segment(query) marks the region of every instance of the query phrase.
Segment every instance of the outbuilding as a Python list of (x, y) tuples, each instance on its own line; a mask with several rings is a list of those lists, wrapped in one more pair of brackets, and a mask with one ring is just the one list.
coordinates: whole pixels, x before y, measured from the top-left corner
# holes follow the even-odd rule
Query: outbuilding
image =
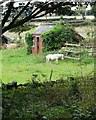
[[(32, 39), (33, 43), (32, 50), (32, 54), (35, 54), (42, 53), (43, 44), (42, 35), (43, 33), (53, 28), (55, 26), (53, 25), (41, 25), (37, 27), (36, 31), (32, 33)], [(80, 35), (81, 34), (76, 33), (74, 38), (72, 39), (75, 39), (77, 43), (83, 42), (81, 41), (85, 39)]]
[(1, 48), (6, 49), (6, 44), (9, 44), (12, 40), (12, 39), (4, 35), (1, 35), (2, 41), (2, 48), (1, 46), (0, 50)]
[(33, 46), (32, 47), (32, 54), (35, 54), (42, 53), (43, 42), (42, 39), (42, 34), (46, 31), (53, 28), (55, 26), (51, 25), (42, 25), (38, 27), (37, 27), (36, 31), (32, 33)]

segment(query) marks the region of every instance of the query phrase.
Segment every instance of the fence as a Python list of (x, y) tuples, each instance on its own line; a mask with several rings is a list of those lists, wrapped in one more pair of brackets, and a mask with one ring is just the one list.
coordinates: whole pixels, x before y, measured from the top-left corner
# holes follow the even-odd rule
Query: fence
[(94, 59), (94, 56), (96, 56), (96, 54), (95, 50), (96, 46), (92, 46), (95, 45), (93, 43), (89, 44), (85, 43), (87, 44), (83, 43), (84, 44), (80, 43), (82, 44), (73, 44), (65, 43), (66, 48), (65, 46), (64, 50), (64, 54), (65, 58), (70, 59), (76, 60), (87, 59), (85, 60), (90, 59)]
[[(64, 50), (65, 58), (77, 60), (80, 60), (81, 49), (81, 45), (79, 44), (73, 44), (65, 43), (66, 49)], [(75, 57), (78, 56), (79, 55), (79, 57)]]
[(84, 42), (83, 44), (82, 42), (82, 46), (86, 48), (96, 48), (96, 43), (92, 42)]

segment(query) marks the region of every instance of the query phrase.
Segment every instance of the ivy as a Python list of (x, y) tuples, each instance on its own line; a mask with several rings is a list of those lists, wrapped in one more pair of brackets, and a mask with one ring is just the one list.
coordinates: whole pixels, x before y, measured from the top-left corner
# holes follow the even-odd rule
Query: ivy
[(42, 35), (43, 39), (43, 43), (44, 45), (43, 50), (46, 51), (56, 50), (59, 49), (64, 46), (66, 42), (73, 43), (77, 43), (77, 42), (74, 36), (75, 36), (76, 33), (73, 27), (69, 26), (60, 25), (56, 25), (54, 28), (49, 31), (46, 32)]
[(32, 35), (30, 33), (26, 33), (25, 35), (25, 39), (27, 43), (28, 47), (27, 45), (27, 54), (31, 54), (32, 52), (32, 46), (33, 44), (32, 39)]

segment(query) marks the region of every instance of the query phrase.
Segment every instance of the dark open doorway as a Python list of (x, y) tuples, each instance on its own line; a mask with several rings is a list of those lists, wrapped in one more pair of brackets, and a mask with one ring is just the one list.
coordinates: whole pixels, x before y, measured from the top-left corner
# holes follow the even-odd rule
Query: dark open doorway
[(39, 47), (40, 49), (39, 44), (40, 40), (39, 42), (40, 38), (38, 36), (37, 39), (37, 53), (39, 53)]

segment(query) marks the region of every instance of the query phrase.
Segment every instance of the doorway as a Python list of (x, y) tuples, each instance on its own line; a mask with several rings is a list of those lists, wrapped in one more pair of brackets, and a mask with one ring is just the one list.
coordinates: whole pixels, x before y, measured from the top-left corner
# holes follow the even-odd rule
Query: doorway
[(41, 38), (37, 37), (37, 55), (39, 53), (40, 45), (39, 46), (40, 39)]

